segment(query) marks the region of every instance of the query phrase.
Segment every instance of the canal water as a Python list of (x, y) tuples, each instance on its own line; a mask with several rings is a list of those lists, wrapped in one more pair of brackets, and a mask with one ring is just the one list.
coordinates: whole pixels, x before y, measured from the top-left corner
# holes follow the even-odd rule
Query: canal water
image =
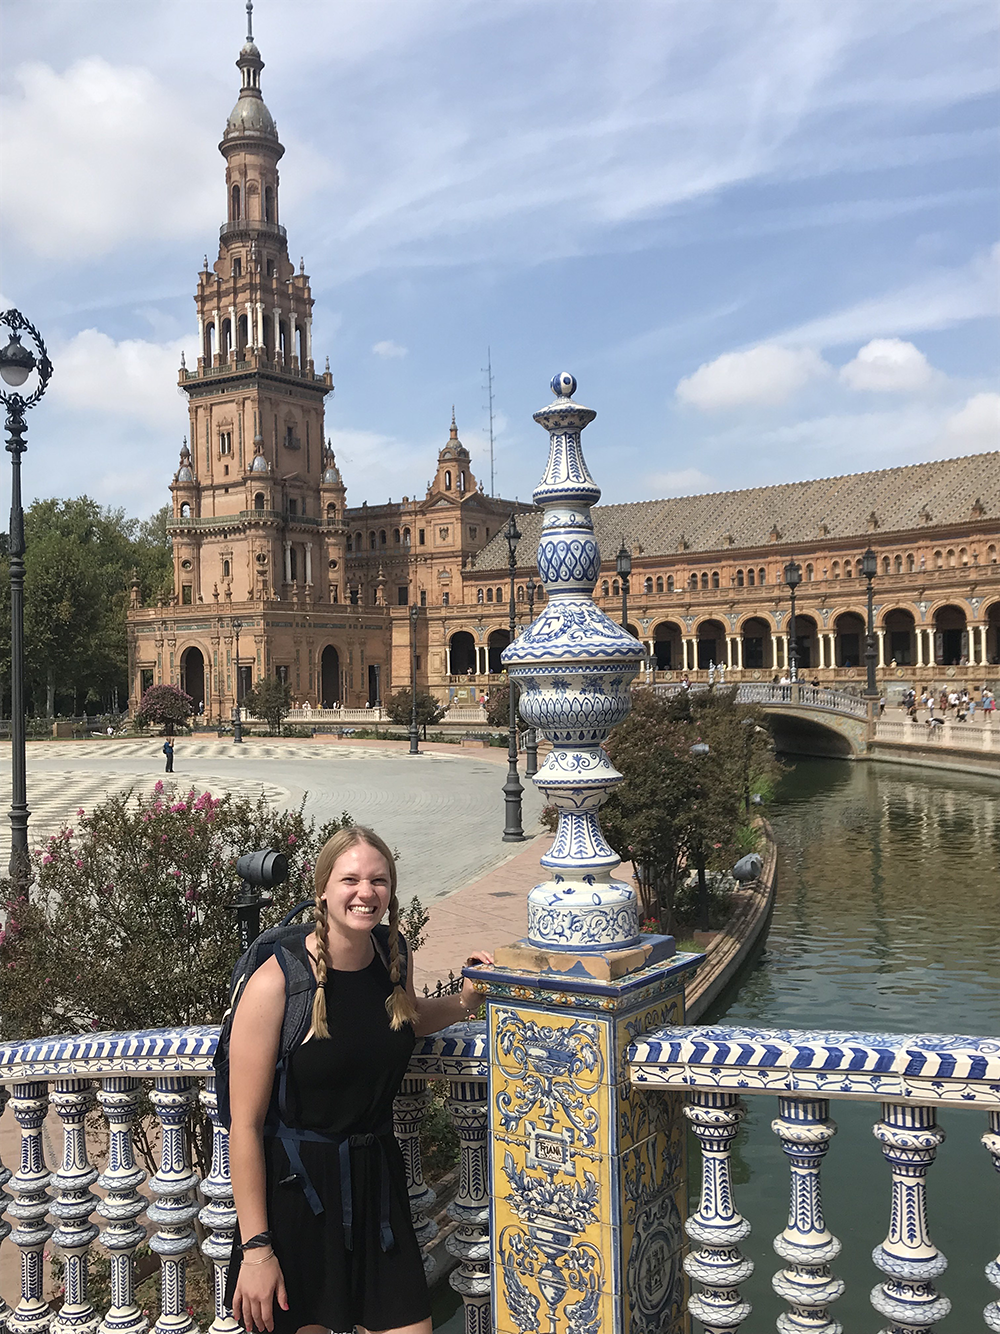
[[(788, 762), (771, 814), (779, 851), (777, 900), (765, 945), (703, 1021), (764, 1027), (913, 1033), (1000, 1034), (1000, 785), (997, 780), (894, 766), (796, 758)], [(982, 1308), (995, 1295), (982, 1268), (1000, 1250), (1000, 1182), (979, 1139), (987, 1128), (986, 1112), (955, 1110), (938, 1117), (948, 1135), (928, 1176), (930, 1236), (950, 1261), (937, 1286), (953, 1302), (950, 1316), (935, 1327), (943, 1334), (968, 1334), (983, 1329)], [(831, 1311), (850, 1334), (873, 1334), (887, 1323), (871, 1307), (868, 1294), (881, 1277), (869, 1257), (888, 1229), (890, 1171), (870, 1130), (879, 1113), (878, 1103), (831, 1101), (831, 1115), (839, 1127), (823, 1169), (824, 1199), (828, 1226), (844, 1247), (833, 1268), (848, 1286)], [(742, 1291), (754, 1306), (744, 1334), (773, 1330), (783, 1306), (769, 1282), (780, 1264), (770, 1245), (786, 1222), (788, 1170), (770, 1121), (777, 1113), (776, 1098), (747, 1097), (748, 1114), (735, 1148), (736, 1203), (754, 1227), (743, 1248), (757, 1265)]]

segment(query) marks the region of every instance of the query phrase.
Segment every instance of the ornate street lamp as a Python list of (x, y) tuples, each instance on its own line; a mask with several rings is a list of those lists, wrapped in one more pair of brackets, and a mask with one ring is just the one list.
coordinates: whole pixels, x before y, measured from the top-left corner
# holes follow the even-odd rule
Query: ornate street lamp
[(867, 581), (867, 631), (865, 656), (867, 675), (865, 694), (871, 701), (878, 700), (879, 692), (876, 677), (877, 652), (874, 624), (873, 580), (878, 570), (877, 555), (870, 546), (863, 554), (861, 565), (862, 572)]
[(231, 624), (235, 637), (235, 671), (236, 675), (235, 694), (235, 707), (233, 711), (234, 733), (234, 744), (243, 744), (241, 707), (242, 699), (240, 661), (239, 636), (244, 624), (238, 619), (234, 619)]
[(414, 755), (419, 753), (419, 737), (417, 719), (417, 676), (416, 653), (416, 632), (419, 610), (418, 605), (414, 604), (409, 608), (410, 639), (411, 713), (409, 735), (409, 754)]
[(628, 623), (628, 607), (627, 603), (629, 590), (629, 578), (632, 566), (630, 552), (626, 547), (622, 537), (622, 543), (616, 558), (616, 569), (621, 581), (622, 607), (622, 627), (627, 633)]
[(790, 679), (794, 684), (797, 680), (798, 650), (796, 634), (795, 599), (796, 589), (801, 582), (801, 568), (792, 557), (786, 565), (783, 572), (785, 582), (789, 589), (790, 599), (789, 644), (788, 662)]
[[(518, 774), (517, 725), (517, 708), (514, 682), (508, 672), (508, 695), (509, 711), (508, 734), (508, 776), (503, 788), (505, 804), (505, 824), (502, 841), (522, 841), (524, 837), (522, 825), (522, 788)], [(516, 623), (515, 582), (517, 558), (517, 545), (522, 535), (516, 525), (516, 513), (512, 511), (505, 533), (509, 556), (509, 643), (514, 644)]]
[[(525, 733), (526, 777), (534, 777), (537, 773), (537, 734), (534, 727), (529, 727)], [(528, 616), (529, 625), (534, 621), (533, 610), (535, 597), (538, 586), (532, 574), (527, 582)]]
[[(35, 370), (38, 383), (30, 394), (0, 392), (0, 399), (6, 407), (7, 449), (12, 459), (12, 481), (9, 544), (11, 607), (11, 726), (12, 748), (12, 801), (9, 815), (11, 827), (11, 848), (9, 874), (16, 887), (25, 892), (30, 879), (30, 862), (28, 848), (28, 811), (26, 789), (25, 713), (24, 704), (24, 624), (23, 619), (25, 539), (21, 490), (21, 456), (25, 450), (26, 413), (44, 394), (52, 372), (45, 346), (37, 330), (14, 308), (0, 316), (0, 323), (11, 330), (11, 338), (0, 352), (0, 378), (13, 389), (19, 389)], [(38, 357), (22, 345), (19, 334), (26, 331), (37, 349)]]

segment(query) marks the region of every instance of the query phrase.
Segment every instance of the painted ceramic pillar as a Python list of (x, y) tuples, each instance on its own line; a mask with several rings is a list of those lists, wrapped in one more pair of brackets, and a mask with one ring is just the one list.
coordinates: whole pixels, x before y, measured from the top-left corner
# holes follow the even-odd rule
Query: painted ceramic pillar
[(553, 749), (533, 781), (560, 813), (555, 841), (541, 862), (548, 876), (530, 892), (527, 908), (527, 938), (495, 950), (495, 967), (465, 969), (486, 1000), (490, 1059), (489, 1110), (491, 1169), (492, 1330), (499, 1334), (682, 1334), (686, 1329), (682, 1256), (685, 1203), (685, 1137), (679, 1099), (660, 1099), (628, 1084), (626, 1054), (630, 1041), (654, 1025), (683, 1023), (683, 980), (702, 956), (677, 954), (672, 937), (640, 936), (636, 896), (631, 884), (613, 877), (620, 860), (602, 836), (597, 812), (621, 779), (600, 744), (630, 708), (629, 686), (644, 657), (641, 644), (597, 608), (592, 597), (601, 563), (589, 510), (601, 495), (583, 459), (579, 433), (597, 414), (573, 402), (574, 378), (564, 373), (552, 381), (557, 400), (534, 417), (550, 434), (549, 464), (533, 499), (545, 510), (537, 564), (548, 595), (538, 618), (504, 651), (503, 661), (522, 689), (520, 708), (524, 721), (550, 739)]

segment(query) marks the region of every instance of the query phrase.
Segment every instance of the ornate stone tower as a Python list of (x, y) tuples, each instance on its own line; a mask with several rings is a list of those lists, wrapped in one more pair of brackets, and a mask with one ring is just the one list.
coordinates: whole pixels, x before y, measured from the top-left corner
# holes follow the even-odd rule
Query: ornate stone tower
[[(188, 691), (209, 717), (226, 717), (235, 700), (237, 675), (244, 691), (262, 676), (279, 674), (301, 702), (365, 704), (379, 697), (387, 660), (387, 617), (369, 608), (364, 623), (345, 609), (345, 487), (324, 433), (324, 400), (333, 387), (329, 366), (317, 375), (312, 353), (312, 295), (303, 262), (296, 268), (289, 259), (285, 227), (279, 222), (279, 163), (284, 151), (259, 85), (264, 64), (252, 34), (252, 3), (248, 3), (248, 34), (237, 61), (242, 85), (218, 147), (226, 162), (225, 221), (221, 224), (218, 257), (210, 270), (206, 256), (195, 293), (199, 346), (196, 368), (180, 367), (179, 384), (189, 400), (190, 428), (171, 487), (175, 595), (170, 606), (130, 612), (134, 704), (148, 685), (172, 680)], [(232, 621), (241, 624), (239, 673), (236, 669)]]

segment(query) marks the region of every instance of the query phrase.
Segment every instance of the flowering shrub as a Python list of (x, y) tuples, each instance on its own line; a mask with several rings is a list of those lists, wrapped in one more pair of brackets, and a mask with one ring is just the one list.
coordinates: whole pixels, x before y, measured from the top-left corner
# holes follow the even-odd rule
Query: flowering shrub
[(353, 822), (347, 813), (319, 828), (299, 810), (274, 811), (265, 800), (184, 790), (159, 783), (150, 795), (116, 794), (33, 850), (35, 879), (27, 896), (17, 897), (9, 881), (0, 881), (0, 906), (4, 920), (0, 940), (0, 1037), (7, 1040), (70, 1032), (138, 1029), (218, 1022), (228, 998), (229, 977), (240, 948), (231, 907), (239, 888), (234, 862), (243, 852), (270, 847), (287, 855), (290, 870), (287, 882), (270, 893), (275, 905), (264, 912), (264, 926), (271, 925), (300, 900), (314, 898), (312, 871), (319, 848), (335, 830)]

